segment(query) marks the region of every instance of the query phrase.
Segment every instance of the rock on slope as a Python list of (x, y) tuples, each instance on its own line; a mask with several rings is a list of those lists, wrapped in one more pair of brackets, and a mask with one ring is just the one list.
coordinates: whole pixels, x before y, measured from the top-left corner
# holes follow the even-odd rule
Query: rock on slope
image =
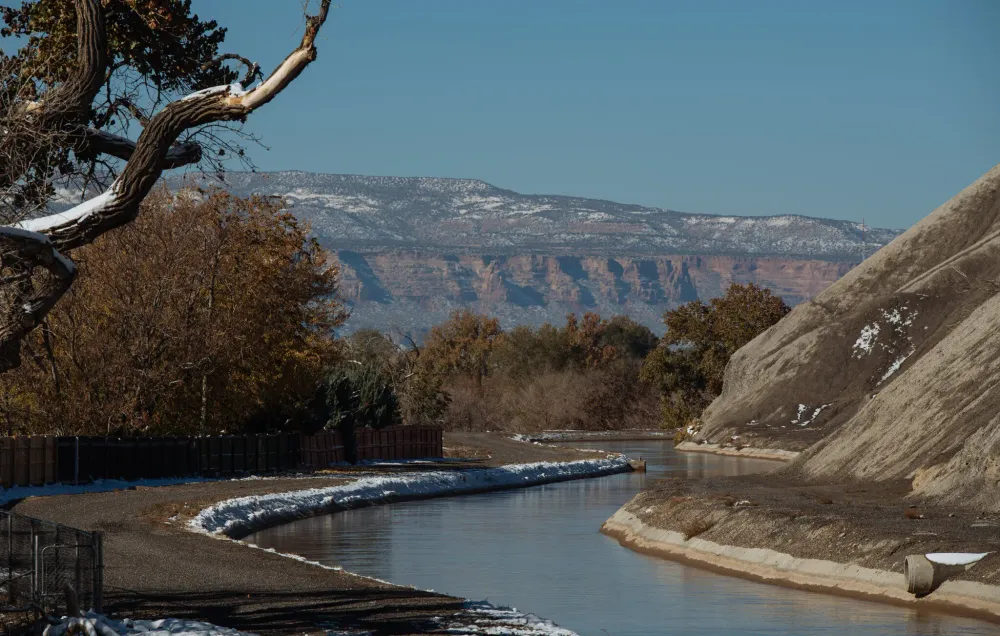
[(724, 392), (705, 413), (703, 435), (711, 441), (728, 441), (735, 435), (754, 445), (802, 449), (811, 445), (790, 468), (807, 478), (883, 480), (914, 477), (914, 491), (956, 503), (965, 501), (1000, 511), (995, 488), (1000, 482), (1000, 235), (1000, 166), (996, 167), (812, 300), (797, 306), (786, 318), (736, 353), (726, 370)]

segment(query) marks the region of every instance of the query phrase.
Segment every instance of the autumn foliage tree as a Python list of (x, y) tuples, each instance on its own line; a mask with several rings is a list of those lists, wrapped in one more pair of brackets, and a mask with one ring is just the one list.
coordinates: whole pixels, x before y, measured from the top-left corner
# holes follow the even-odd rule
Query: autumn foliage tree
[(327, 263), (327, 255), (279, 202), (257, 197), (241, 199), (222, 192), (183, 191), (175, 196), (161, 189), (147, 200), (137, 221), (75, 252), (81, 272), (77, 282), (43, 324), (24, 341), (29, 362), (0, 378), (4, 397), (0, 407), (8, 422), (39, 432), (115, 434), (211, 433), (281, 426), (308, 396), (338, 354), (333, 333), (346, 317), (336, 297), (337, 271)]
[(638, 378), (641, 359), (657, 342), (652, 331), (622, 315), (606, 320), (594, 313), (568, 315), (564, 326), (545, 324), (537, 329), (523, 325), (504, 331), (496, 319), (462, 310), (432, 330), (420, 355), (421, 361), (445, 381), (443, 387), (450, 399), (443, 419), (451, 428), (528, 431), (550, 428), (636, 428), (655, 422), (655, 396)]
[(773, 295), (769, 289), (751, 283), (746, 285), (732, 284), (722, 297), (713, 299), (708, 303), (693, 301), (665, 313), (663, 319), (668, 330), (657, 347), (646, 358), (642, 371), (643, 380), (657, 387), (661, 395), (661, 408), (664, 427), (681, 427), (698, 417), (707, 405), (721, 392), (725, 368), (731, 356), (741, 347), (781, 319), (791, 310), (780, 297)]
[(451, 315), (450, 319), (432, 328), (425, 341), (421, 356), (422, 362), (438, 373), (448, 375), (463, 375), (474, 379), (478, 387), (482, 387), (484, 378), (490, 374), (491, 356), (502, 333), (498, 319), (478, 314), (468, 310), (457, 310)]

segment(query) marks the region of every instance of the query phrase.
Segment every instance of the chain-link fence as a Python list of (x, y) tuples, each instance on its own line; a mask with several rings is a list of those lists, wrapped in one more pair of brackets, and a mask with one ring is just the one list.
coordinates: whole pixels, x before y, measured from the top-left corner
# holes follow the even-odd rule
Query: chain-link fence
[(102, 611), (103, 562), (102, 535), (97, 532), (86, 532), (70, 527), (0, 510), (0, 611), (19, 611), (29, 609), (58, 616), (66, 613), (68, 599), (75, 596), (80, 610)]

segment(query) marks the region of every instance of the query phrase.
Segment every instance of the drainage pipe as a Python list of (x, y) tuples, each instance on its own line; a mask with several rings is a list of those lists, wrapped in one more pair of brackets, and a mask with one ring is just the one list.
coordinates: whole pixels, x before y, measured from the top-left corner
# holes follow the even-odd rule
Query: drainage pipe
[(931, 553), (924, 555), (909, 555), (905, 557), (903, 570), (907, 585), (907, 592), (920, 597), (928, 594), (933, 591), (947, 579), (967, 570), (989, 553)]

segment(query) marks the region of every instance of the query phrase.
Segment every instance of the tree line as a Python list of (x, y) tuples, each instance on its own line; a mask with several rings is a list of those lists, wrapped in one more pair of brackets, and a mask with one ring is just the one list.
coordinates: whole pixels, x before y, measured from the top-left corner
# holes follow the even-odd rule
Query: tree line
[(356, 428), (430, 424), (458, 430), (528, 432), (549, 429), (615, 429), (690, 426), (722, 387), (724, 366), (733, 352), (787, 313), (788, 307), (766, 289), (753, 285), (732, 285), (722, 298), (688, 303), (663, 314), (667, 332), (663, 338), (626, 316), (568, 315), (564, 324), (504, 329), (497, 318), (462, 309), (431, 329), (422, 344), (367, 329), (337, 338), (348, 315), (337, 293), (338, 271), (329, 255), (279, 201), (260, 197), (240, 198), (219, 190), (186, 189), (174, 194), (161, 187), (145, 201), (139, 219), (74, 252), (80, 277), (42, 324), (22, 341), (26, 363), (0, 377), (0, 424), (10, 433), (126, 435), (207, 434), (337, 428), (349, 435)]

